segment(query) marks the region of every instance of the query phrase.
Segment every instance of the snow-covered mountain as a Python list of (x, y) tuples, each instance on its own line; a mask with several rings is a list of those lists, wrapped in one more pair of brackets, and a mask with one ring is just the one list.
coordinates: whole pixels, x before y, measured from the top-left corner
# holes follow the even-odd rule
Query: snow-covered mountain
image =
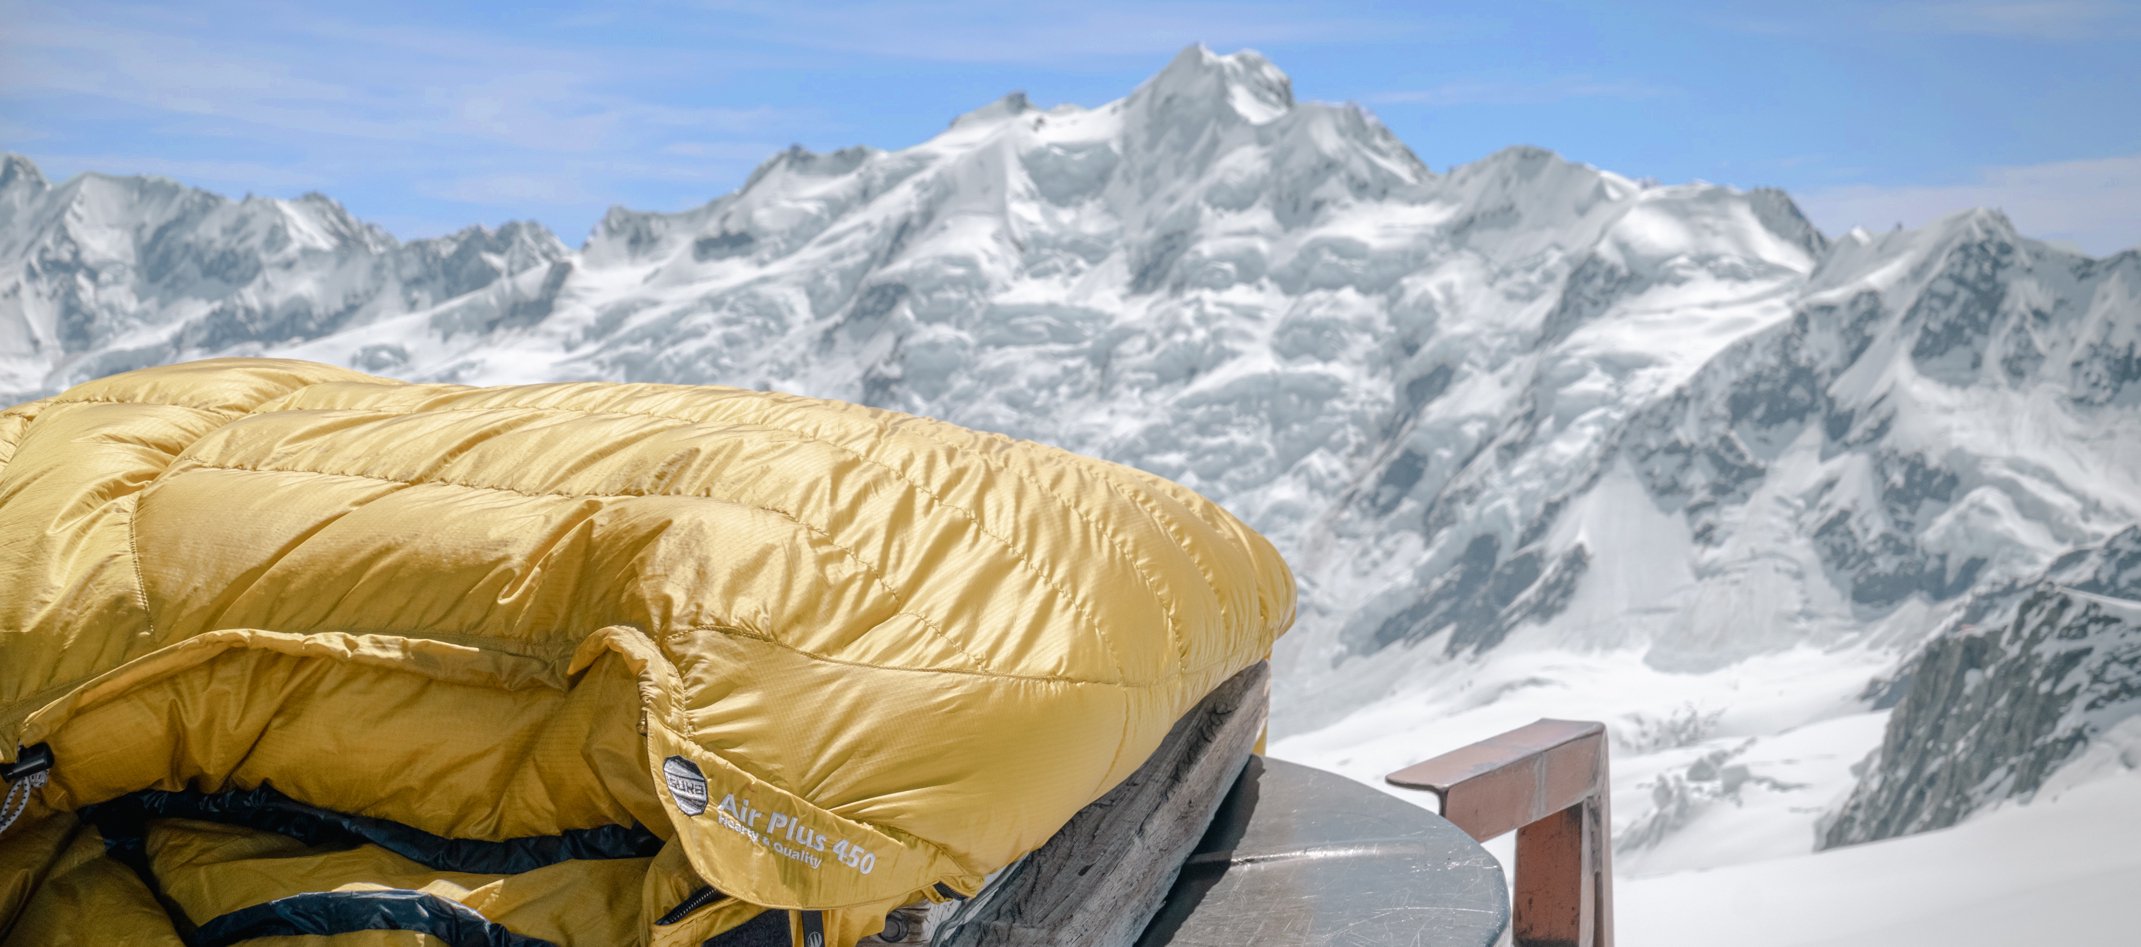
[(250, 197), (238, 202), (162, 179), (82, 175), (55, 188), (26, 158), (0, 155), (0, 393), (12, 402), (80, 380), (202, 353), (292, 343), (364, 325), (380, 316), (427, 308), (484, 289), (569, 256), (568, 249), (540, 225), (515, 223), (494, 231), (476, 226), (444, 238), (399, 243), (379, 228), (356, 220), (331, 199), (317, 193), (289, 200)]
[[(1966, 213), (1920, 231), (1824, 237), (1781, 192), (1639, 182), (1524, 147), (1435, 174), (1359, 106), (1295, 102), (1286, 77), (1258, 55), (1189, 49), (1125, 98), (1098, 108), (1039, 108), (1014, 93), (909, 149), (779, 153), (735, 192), (678, 214), (613, 210), (576, 251), (531, 224), (399, 244), (322, 197), (234, 202), (156, 179), (84, 176), (55, 187), (14, 156), (0, 169), (0, 388), (19, 400), (120, 368), (211, 354), (292, 354), (404, 377), (485, 383), (578, 377), (763, 386), (884, 405), (1093, 453), (1176, 478), (1213, 496), (1272, 536), (1298, 568), (1305, 611), (1280, 652), (1275, 750), (1367, 777), (1537, 715), (1600, 717), (1616, 728), (1616, 818), (1626, 870), (1655, 873), (1814, 850), (1818, 821), (1845, 803), (1901, 692), (1899, 668), (1975, 597), (2023, 580), (2141, 520), (2141, 252), (2091, 260), (2018, 235), (1999, 213)], [(1912, 819), (1870, 787), (1851, 800), (1856, 819)]]

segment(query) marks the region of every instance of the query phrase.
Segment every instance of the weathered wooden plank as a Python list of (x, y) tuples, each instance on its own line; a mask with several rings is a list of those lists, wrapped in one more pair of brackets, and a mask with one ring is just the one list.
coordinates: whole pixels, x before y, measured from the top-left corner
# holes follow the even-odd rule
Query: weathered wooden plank
[(1594, 903), (1594, 875), (1589, 869), (1593, 842), (1584, 825), (1584, 806), (1578, 803), (1517, 829), (1516, 868), (1512, 931), (1514, 943), (1531, 947), (1590, 947), (1594, 938), (1594, 915), (1588, 906)]
[(1514, 831), (1518, 833), (1515, 878), (1513, 938), (1516, 947), (1613, 947), (1610, 821), (1610, 762), (1602, 723), (1545, 719), (1389, 774), (1388, 783), (1433, 792), (1440, 797), (1442, 814), (1481, 842)]
[(1392, 785), (1435, 792), (1441, 799), (1444, 816), (1482, 841), (1502, 835), (1582, 802), (1600, 792), (1599, 775), (1604, 764), (1603, 725), (1594, 722), (1545, 719), (1464, 747), (1387, 775)]
[(1164, 899), (1259, 739), (1268, 711), (1269, 665), (1260, 663), (1225, 682), (1180, 721), (1142, 767), (1114, 789), (1073, 817), (1046, 845), (1022, 859), (939, 926), (931, 942), (942, 947), (1128, 947), (1135, 942)]

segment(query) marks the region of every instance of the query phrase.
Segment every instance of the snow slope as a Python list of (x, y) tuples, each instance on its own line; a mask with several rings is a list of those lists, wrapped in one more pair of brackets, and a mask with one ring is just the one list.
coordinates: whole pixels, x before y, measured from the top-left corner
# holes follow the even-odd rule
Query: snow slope
[[(1177, 479), (1213, 496), (1273, 538), (1297, 569), (1304, 611), (1278, 655), (1274, 751), (1373, 781), (1387, 770), (1539, 716), (1597, 717), (1613, 728), (1619, 864), (1632, 879), (1805, 854), (1854, 792), (1862, 819), (1910, 822), (1911, 804), (1861, 792), (1875, 748), (1913, 736), (1887, 727), (1914, 656), (1979, 595), (2010, 587), (2141, 520), (2141, 252), (2090, 259), (2020, 236), (1999, 213), (1972, 211), (1917, 231), (1825, 237), (1778, 191), (1647, 184), (1521, 146), (1436, 174), (1360, 107), (1295, 101), (1287, 77), (1258, 55), (1190, 48), (1124, 98), (1090, 110), (1005, 96), (908, 149), (776, 154), (737, 191), (680, 213), (612, 210), (576, 251), (530, 224), (399, 244), (322, 197), (231, 201), (158, 179), (87, 176), (53, 186), (21, 157), (0, 162), (0, 390), (22, 399), (120, 368), (211, 354), (292, 354), (409, 378), (486, 383), (579, 377), (766, 387), (862, 401), (1093, 453)], [(1972, 796), (1957, 818), (2007, 798), (1998, 787)]]
[(2134, 942), (2131, 895), (2141, 888), (2141, 820), (2134, 817), (2135, 801), (2141, 799), (2141, 778), (2129, 770), (2020, 807), (2008, 806), (1956, 827), (1827, 853), (1617, 883), (1617, 934), (1622, 942), (1650, 947), (1706, 947), (1724, 942), (1745, 947), (1853, 947), (1927, 945), (1946, 947), (2015, 947), (2019, 945), (2114, 945)]

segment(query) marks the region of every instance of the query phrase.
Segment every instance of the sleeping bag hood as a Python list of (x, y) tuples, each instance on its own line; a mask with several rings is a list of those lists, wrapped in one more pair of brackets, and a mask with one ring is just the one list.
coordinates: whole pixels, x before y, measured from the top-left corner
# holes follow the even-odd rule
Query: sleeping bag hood
[(224, 358), (118, 374), (0, 413), (0, 761), (10, 778), (0, 837), (0, 940), (12, 944), (219, 944), (336, 934), (332, 943), (851, 944), (878, 931), (891, 907), (969, 894), (1135, 770), (1181, 717), (1220, 682), (1262, 660), (1294, 616), (1293, 578), (1267, 541), (1191, 490), (1137, 470), (925, 419), (811, 398), (728, 388), (586, 383), (487, 388), (395, 382), (317, 363)]

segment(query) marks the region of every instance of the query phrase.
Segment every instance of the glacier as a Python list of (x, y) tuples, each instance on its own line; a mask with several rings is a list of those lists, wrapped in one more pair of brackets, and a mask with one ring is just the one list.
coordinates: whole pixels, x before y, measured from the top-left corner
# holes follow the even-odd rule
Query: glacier
[[(1823, 235), (1781, 191), (1639, 181), (1523, 146), (1436, 173), (1359, 106), (1296, 101), (1286, 74), (1252, 51), (1222, 55), (1192, 46), (1124, 98), (1098, 107), (1040, 107), (1016, 93), (964, 115), (915, 147), (775, 154), (736, 191), (680, 213), (612, 209), (576, 249), (531, 222), (402, 243), (320, 195), (232, 200), (157, 178), (86, 175), (53, 185), (23, 156), (0, 157), (0, 389), (12, 403), (128, 368), (211, 355), (294, 355), (412, 379), (480, 384), (587, 378), (761, 387), (859, 401), (1057, 445), (1170, 476), (1213, 497), (1271, 537), (1296, 567), (1304, 608), (1277, 655), (1273, 752), (1366, 779), (1539, 716), (1600, 718), (1613, 731), (1616, 853), (1623, 875), (1637, 880), (1810, 855), (1817, 847), (1933, 828), (2030, 799), (2022, 782), (1950, 787), (1935, 816), (1893, 789), (1898, 766), (2031, 775), (2041, 785), (2074, 760), (2113, 772), (2089, 747), (2141, 708), (2044, 708), (2068, 750), (2055, 758), (1967, 759), (2022, 750), (1908, 727), (1946, 653), (1980, 616), (2141, 522), (2141, 251), (2093, 259), (2022, 235), (1997, 211), (1964, 212), (1917, 231)], [(2023, 622), (1994, 681), (2039, 686), (2031, 647), (2062, 632)], [(2133, 618), (2107, 606), (2088, 611), (2092, 641), (2129, 641), (2103, 625)]]

